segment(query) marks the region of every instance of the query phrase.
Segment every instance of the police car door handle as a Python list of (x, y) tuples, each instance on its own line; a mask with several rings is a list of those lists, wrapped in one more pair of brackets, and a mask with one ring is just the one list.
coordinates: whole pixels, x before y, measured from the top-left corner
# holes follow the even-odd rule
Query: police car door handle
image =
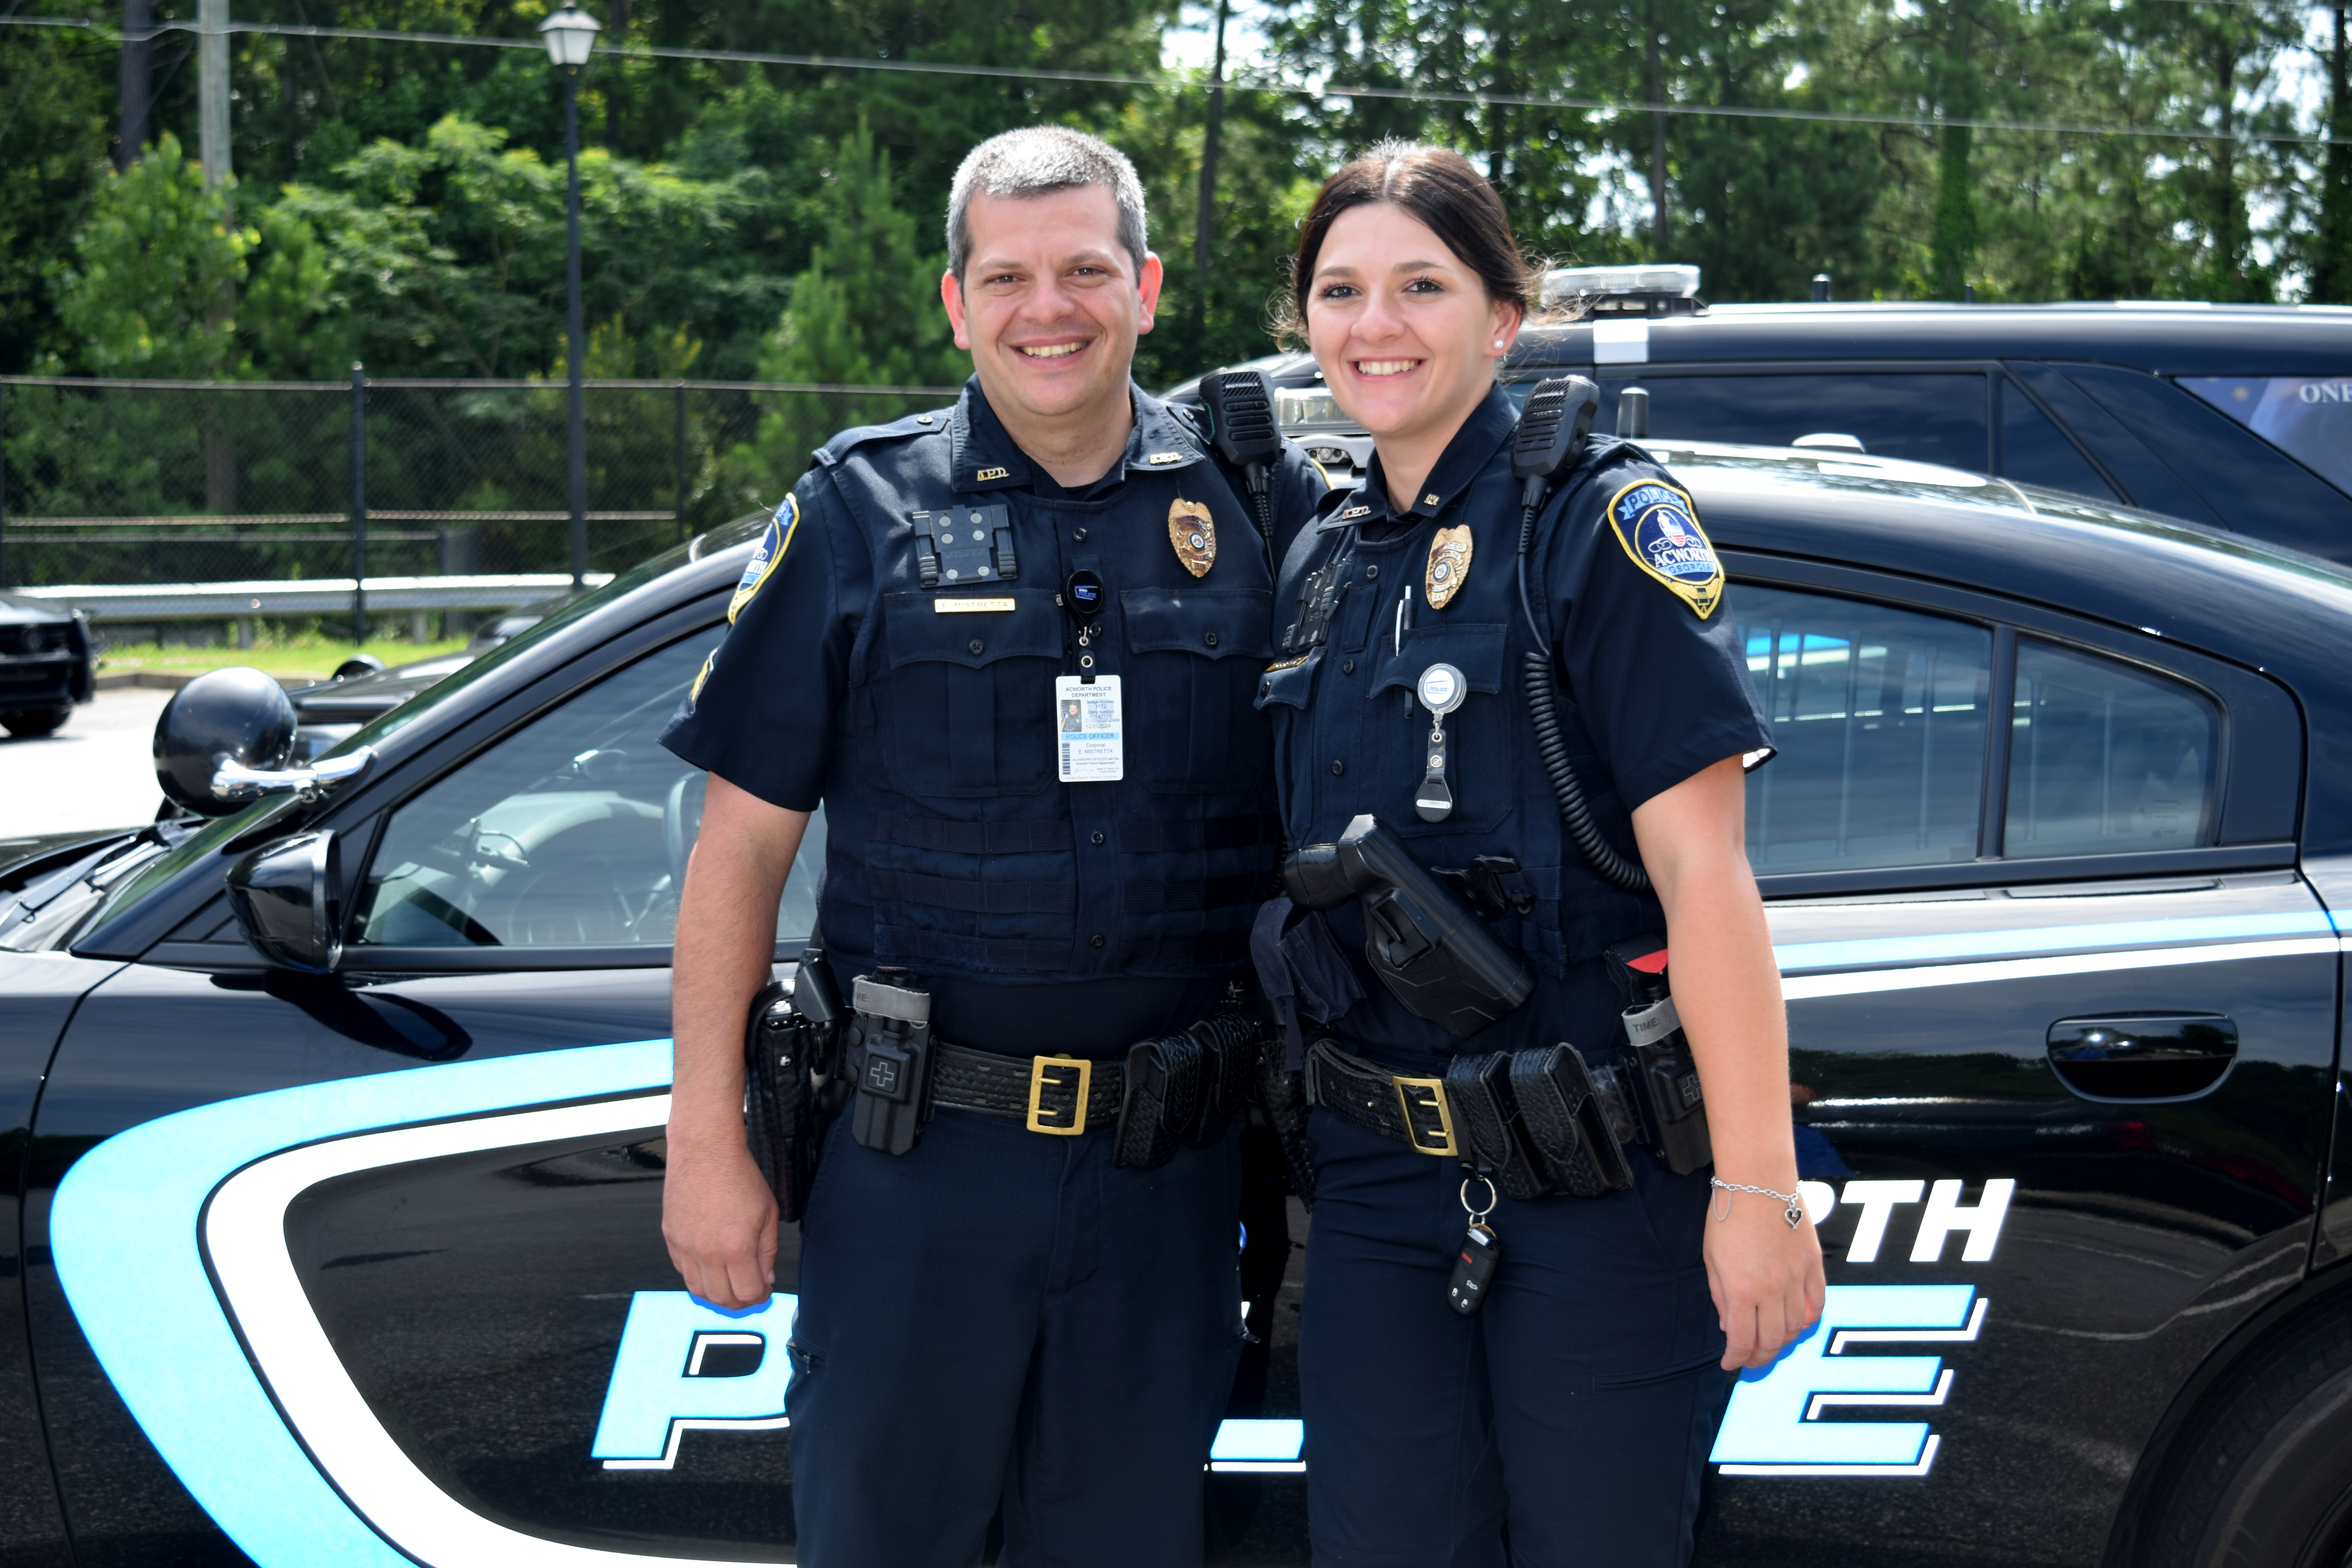
[(2218, 1014), (2114, 1014), (2062, 1019), (2050, 1026), (2047, 1035), (2047, 1057), (2062, 1082), (2077, 1096), (2095, 1100), (2173, 1100), (2192, 1098), (2212, 1090), (2227, 1075), (2238, 1052), (2239, 1030), (2232, 1018)]

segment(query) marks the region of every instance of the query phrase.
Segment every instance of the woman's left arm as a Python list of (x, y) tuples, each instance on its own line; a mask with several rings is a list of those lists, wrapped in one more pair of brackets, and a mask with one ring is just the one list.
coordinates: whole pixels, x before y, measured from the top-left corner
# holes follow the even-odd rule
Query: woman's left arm
[[(1793, 1193), (1797, 1184), (1783, 1002), (1760, 896), (1745, 856), (1743, 774), (1740, 757), (1727, 757), (1643, 803), (1631, 814), (1641, 856), (1665, 912), (1675, 1006), (1696, 1058), (1717, 1173), (1724, 1181)], [(1710, 1286), (1727, 1339), (1724, 1368), (1761, 1367), (1820, 1318), (1825, 1288), (1820, 1245), (1811, 1222), (1789, 1227), (1780, 1204), (1768, 1198), (1713, 1191), (1703, 1250)]]

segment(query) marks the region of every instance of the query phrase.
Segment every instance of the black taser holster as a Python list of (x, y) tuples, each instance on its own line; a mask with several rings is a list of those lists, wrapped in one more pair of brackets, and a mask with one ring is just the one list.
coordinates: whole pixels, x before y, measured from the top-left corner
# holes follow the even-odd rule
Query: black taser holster
[(1663, 938), (1645, 937), (1613, 944), (1605, 952), (1612, 974), (1628, 1001), (1622, 1018), (1634, 1058), (1632, 1076), (1638, 1078), (1638, 1089), (1631, 1096), (1643, 1122), (1644, 1137), (1675, 1174), (1693, 1174), (1712, 1163), (1711, 1141), (1695, 1059), (1675, 1010), (1667, 978), (1667, 947)]
[(929, 994), (916, 975), (904, 969), (886, 967), (854, 981), (852, 1003), (856, 1017), (848, 1059), (855, 1071), (851, 1132), (860, 1146), (894, 1155), (904, 1155), (915, 1147), (930, 1112), (930, 1082), (933, 1051), (929, 1025)]
[(1330, 910), (1353, 899), (1360, 904), (1366, 930), (1365, 957), (1376, 975), (1407, 1010), (1460, 1039), (1484, 1029), (1522, 1005), (1533, 989), (1532, 978), (1458, 895), (1419, 862), (1394, 832), (1370, 814), (1356, 816), (1336, 843), (1307, 846), (1287, 858), (1282, 868), (1283, 888), (1295, 905), (1313, 910)]
[(795, 1223), (802, 1217), (816, 1166), (824, 1125), (839, 1103), (826, 1101), (838, 1068), (835, 1056), (844, 1016), (839, 996), (818, 941), (813, 938), (791, 983), (772, 983), (760, 990), (750, 1009), (745, 1042), (747, 1146), (774, 1195), (783, 1223)]

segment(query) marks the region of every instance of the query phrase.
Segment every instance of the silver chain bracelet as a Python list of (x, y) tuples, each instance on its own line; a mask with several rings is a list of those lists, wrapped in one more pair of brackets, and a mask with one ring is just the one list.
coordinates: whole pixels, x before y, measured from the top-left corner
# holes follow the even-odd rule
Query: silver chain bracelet
[[(1780, 1193), (1760, 1186), (1726, 1182), (1718, 1177), (1709, 1176), (1711, 1188), (1728, 1194), (1746, 1193), (1771, 1198), (1784, 1204), (1783, 1216), (1790, 1227), (1794, 1230), (1803, 1223), (1805, 1215), (1800, 1192)], [(1718, 1222), (1727, 1222), (1730, 1215), (1730, 1203), (1727, 1196), (1722, 1211), (1716, 1215)]]

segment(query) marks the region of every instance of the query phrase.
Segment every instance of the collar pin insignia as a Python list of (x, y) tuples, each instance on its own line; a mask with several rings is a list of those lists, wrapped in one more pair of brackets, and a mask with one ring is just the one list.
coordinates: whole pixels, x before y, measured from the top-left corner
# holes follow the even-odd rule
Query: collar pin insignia
[(975, 477), (977, 481), (985, 482), (1009, 478), (1009, 469), (1003, 467), (990, 467), (980, 469)]

